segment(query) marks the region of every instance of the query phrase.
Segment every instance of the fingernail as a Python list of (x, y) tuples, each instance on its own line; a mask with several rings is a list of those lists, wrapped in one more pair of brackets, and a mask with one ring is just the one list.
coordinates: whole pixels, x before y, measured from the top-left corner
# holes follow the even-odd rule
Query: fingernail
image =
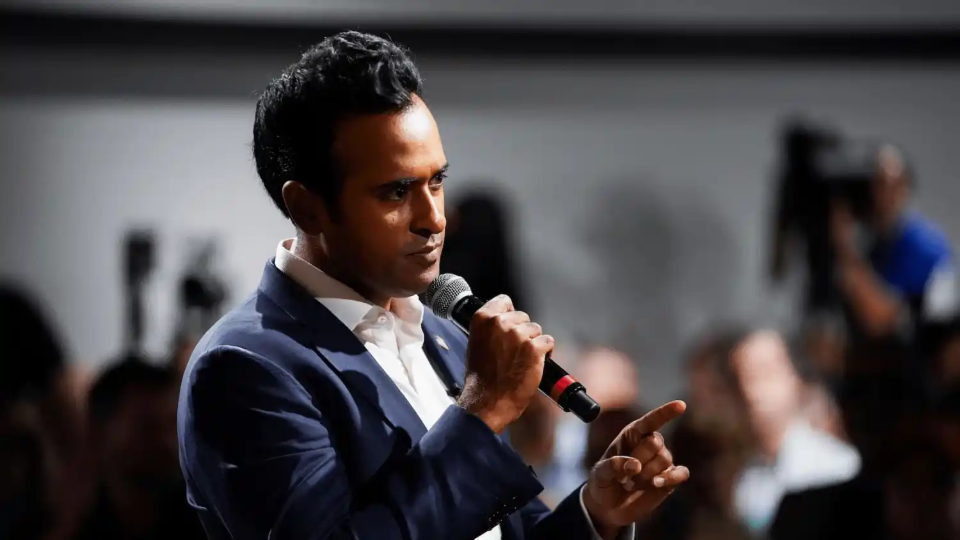
[(665, 482), (664, 478), (660, 477), (654, 478), (653, 485), (658, 488), (663, 486)]
[(628, 479), (628, 480), (623, 486), (626, 491), (633, 491), (635, 486), (634, 482), (632, 480)]
[(641, 467), (639, 462), (632, 461), (625, 464), (625, 471), (629, 474), (636, 474), (641, 471)]

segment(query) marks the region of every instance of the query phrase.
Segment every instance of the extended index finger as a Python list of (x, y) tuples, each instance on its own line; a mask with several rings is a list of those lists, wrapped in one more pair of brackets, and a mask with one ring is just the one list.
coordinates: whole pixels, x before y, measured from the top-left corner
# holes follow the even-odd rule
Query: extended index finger
[(608, 458), (618, 455), (631, 455), (635, 448), (649, 435), (657, 431), (668, 422), (682, 415), (686, 408), (686, 404), (682, 401), (677, 400), (662, 405), (633, 422), (623, 429), (619, 435), (606, 451), (604, 458)]
[(627, 429), (636, 432), (638, 440), (643, 437), (661, 429), (666, 424), (672, 420), (682, 415), (686, 408), (686, 403), (680, 400), (676, 400), (665, 404), (651, 411), (629, 425)]

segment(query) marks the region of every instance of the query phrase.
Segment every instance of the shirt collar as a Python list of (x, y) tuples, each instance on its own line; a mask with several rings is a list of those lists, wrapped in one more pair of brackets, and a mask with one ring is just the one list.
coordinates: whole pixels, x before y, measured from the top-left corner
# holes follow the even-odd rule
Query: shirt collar
[[(294, 254), (295, 239), (287, 239), (280, 242), (276, 251), (275, 264), (279, 270), (295, 281), (324, 306), (339, 320), (352, 331), (373, 311), (383, 310), (379, 306), (375, 306), (351, 288), (330, 276), (304, 259)], [(411, 297), (394, 299), (391, 311), (402, 321), (419, 327), (422, 323), (424, 308), (417, 295)]]

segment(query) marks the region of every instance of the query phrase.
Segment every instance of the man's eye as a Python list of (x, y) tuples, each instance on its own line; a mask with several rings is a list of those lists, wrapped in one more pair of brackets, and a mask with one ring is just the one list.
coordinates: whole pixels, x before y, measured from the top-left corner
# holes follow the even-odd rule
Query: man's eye
[(430, 184), (432, 188), (436, 189), (440, 188), (443, 184), (448, 175), (445, 174), (440, 174), (431, 179)]
[(402, 201), (408, 192), (409, 188), (403, 185), (390, 188), (387, 193), (387, 199), (391, 201)]

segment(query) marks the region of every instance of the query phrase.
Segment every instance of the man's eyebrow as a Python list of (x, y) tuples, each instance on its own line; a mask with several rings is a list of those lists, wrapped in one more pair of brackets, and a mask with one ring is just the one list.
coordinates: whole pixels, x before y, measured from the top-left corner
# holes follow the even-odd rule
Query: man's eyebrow
[[(389, 180), (379, 185), (378, 187), (391, 186), (408, 186), (420, 180), (419, 178), (413, 177), (406, 177)], [(432, 179), (442, 176), (449, 171), (450, 164), (448, 162), (439, 169), (431, 178)]]

